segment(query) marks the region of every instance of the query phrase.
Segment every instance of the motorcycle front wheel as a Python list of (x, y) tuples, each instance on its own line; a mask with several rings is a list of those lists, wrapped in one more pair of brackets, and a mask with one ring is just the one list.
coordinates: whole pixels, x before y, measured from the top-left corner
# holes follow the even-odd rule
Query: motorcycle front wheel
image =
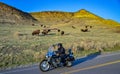
[(47, 60), (44, 60), (40, 62), (39, 67), (41, 71), (45, 72), (49, 70), (50, 69), (50, 65)]

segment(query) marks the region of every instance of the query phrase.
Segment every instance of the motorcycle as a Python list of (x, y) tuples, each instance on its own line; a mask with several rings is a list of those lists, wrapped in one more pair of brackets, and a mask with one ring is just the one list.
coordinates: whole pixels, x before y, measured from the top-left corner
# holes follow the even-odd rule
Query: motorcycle
[[(53, 46), (54, 45), (50, 46), (46, 55), (44, 59), (40, 62), (39, 67), (41, 71), (45, 72), (51, 70), (53, 67), (53, 69), (59, 67), (63, 66), (61, 62), (61, 58), (57, 55), (57, 51), (53, 51)], [(68, 54), (66, 54), (64, 55), (65, 59), (65, 61), (64, 66), (69, 67), (71, 67), (73, 62), (75, 59), (73, 55), (73, 53), (71, 49), (68, 49)]]

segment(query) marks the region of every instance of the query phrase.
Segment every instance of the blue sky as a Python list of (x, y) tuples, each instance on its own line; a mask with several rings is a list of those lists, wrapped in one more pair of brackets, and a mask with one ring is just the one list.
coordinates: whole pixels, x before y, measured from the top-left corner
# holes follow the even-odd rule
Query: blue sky
[(34, 12), (38, 11), (36, 12), (43, 11), (60, 11), (75, 12), (81, 9), (85, 9), (93, 13), (102, 17), (106, 19), (112, 19), (118, 22), (120, 22), (120, 0), (0, 0), (0, 2), (2, 2), (15, 7), (26, 12)]

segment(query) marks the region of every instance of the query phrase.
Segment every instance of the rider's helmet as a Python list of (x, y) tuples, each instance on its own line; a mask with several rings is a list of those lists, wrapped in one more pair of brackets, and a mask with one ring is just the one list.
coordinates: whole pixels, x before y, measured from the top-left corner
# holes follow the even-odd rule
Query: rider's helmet
[(62, 47), (62, 43), (59, 43), (56, 45)]

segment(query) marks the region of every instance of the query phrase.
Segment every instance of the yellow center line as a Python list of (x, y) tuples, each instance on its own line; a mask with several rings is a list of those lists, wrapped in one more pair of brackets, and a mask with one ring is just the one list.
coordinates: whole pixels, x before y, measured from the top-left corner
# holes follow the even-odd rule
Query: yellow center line
[(120, 60), (118, 60), (116, 61), (110, 62), (102, 64), (97, 65), (84, 68), (79, 69), (66, 72), (60, 74), (68, 74), (81, 71), (86, 70), (97, 68), (109, 65), (113, 64), (120, 63)]

